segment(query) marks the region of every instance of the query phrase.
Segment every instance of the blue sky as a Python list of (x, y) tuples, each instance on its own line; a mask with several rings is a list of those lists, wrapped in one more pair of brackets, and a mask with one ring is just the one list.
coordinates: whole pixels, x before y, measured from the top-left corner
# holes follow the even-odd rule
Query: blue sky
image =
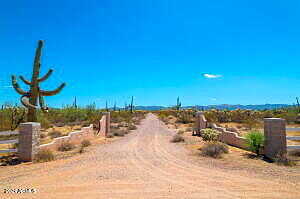
[(234, 104), (294, 103), (296, 96), (300, 96), (300, 2), (295, 0), (284, 1), (274, 0), (242, 0), (211, 1), (189, 0), (141, 0), (85, 0), (46, 0), (38, 3), (34, 1), (17, 0), (2, 2), (0, 10), (0, 69), (0, 103), (19, 101), (19, 97), (10, 87), (10, 74), (24, 75), (30, 80), (35, 47), (39, 39), (45, 40), (42, 62), (42, 73), (46, 72), (49, 68), (54, 68), (55, 72), (49, 80), (40, 86), (45, 89), (54, 89), (62, 82), (66, 82), (67, 86), (59, 95), (46, 98), (46, 102), (53, 107), (72, 103), (73, 97), (77, 96), (79, 103), (85, 105), (94, 102), (100, 107), (104, 106), (106, 99), (112, 106), (115, 101), (121, 107), (133, 94), (137, 105), (172, 105), (176, 103), (176, 99), (179, 95), (183, 105)]

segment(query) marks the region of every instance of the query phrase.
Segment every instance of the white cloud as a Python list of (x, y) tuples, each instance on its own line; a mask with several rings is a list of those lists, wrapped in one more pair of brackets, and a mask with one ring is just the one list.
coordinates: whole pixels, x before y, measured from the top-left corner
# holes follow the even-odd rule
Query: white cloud
[(217, 100), (216, 98), (210, 98), (210, 100), (214, 101), (218, 101)]
[(213, 79), (222, 77), (222, 75), (210, 74), (204, 73), (206, 74), (201, 75), (204, 77), (209, 79)]

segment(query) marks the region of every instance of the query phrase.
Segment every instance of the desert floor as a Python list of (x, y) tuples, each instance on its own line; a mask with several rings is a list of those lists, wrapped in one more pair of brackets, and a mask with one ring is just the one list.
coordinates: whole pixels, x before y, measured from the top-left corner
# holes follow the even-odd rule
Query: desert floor
[[(55, 199), (74, 198), (86, 199), (99, 198), (133, 199), (140, 198), (176, 198), (180, 199), (219, 198), (289, 198), (300, 198), (300, 181), (277, 176), (272, 176), (241, 169), (234, 169), (230, 170), (210, 164), (194, 155), (182, 144), (170, 143), (170, 139), (176, 133), (167, 128), (154, 114), (148, 114), (135, 131), (128, 135), (111, 143), (97, 145), (91, 150), (83, 154), (51, 162), (35, 164), (27, 163), (14, 166), (0, 168), (0, 199), (20, 198), (24, 199), (39, 198)], [(10, 194), (2, 193), (5, 188), (36, 188), (38, 193)]]

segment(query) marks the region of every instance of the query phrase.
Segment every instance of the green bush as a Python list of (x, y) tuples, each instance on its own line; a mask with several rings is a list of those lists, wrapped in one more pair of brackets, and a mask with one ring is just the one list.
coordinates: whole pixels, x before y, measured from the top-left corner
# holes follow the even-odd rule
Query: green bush
[(81, 143), (82, 148), (83, 147), (87, 147), (91, 145), (91, 142), (88, 140), (83, 140)]
[(257, 131), (253, 131), (245, 135), (246, 140), (246, 144), (249, 150), (257, 154), (258, 156), (260, 153), (260, 149), (263, 147), (264, 143), (264, 136), (261, 132)]
[(201, 136), (205, 142), (206, 141), (210, 142), (213, 141), (217, 141), (219, 139), (219, 135), (222, 134), (218, 131), (213, 129), (205, 128), (207, 129), (203, 129), (199, 132), (201, 132)]
[(38, 151), (38, 152), (35, 156), (35, 157), (34, 161), (37, 162), (46, 162), (54, 160), (55, 157), (54, 156), (53, 152), (51, 150), (45, 149), (43, 150)]
[(172, 137), (171, 142), (175, 143), (180, 142), (184, 142), (185, 140), (181, 135), (177, 134), (176, 134)]
[(208, 142), (210, 143), (206, 143), (201, 149), (202, 154), (205, 156), (209, 156), (215, 158), (221, 158), (223, 154), (228, 153), (229, 153), (229, 151), (228, 146), (222, 143), (218, 142)]
[(75, 146), (71, 143), (67, 142), (63, 142), (58, 148), (58, 151), (69, 151), (75, 148)]

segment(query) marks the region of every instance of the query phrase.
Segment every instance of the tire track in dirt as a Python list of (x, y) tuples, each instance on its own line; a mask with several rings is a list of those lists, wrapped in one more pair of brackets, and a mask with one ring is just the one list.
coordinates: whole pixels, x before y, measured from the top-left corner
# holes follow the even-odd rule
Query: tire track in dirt
[[(33, 169), (26, 167), (26, 176), (22, 175), (22, 166), (18, 166), (9, 172), (9, 178), (14, 179), (7, 185), (21, 187), (27, 185), (32, 185), (40, 191), (36, 194), (30, 195), (29, 198), (58, 198), (62, 199), (67, 198), (115, 198), (119, 199), (152, 198), (184, 198), (188, 199), (213, 198), (300, 198), (296, 186), (292, 187), (288, 186), (284, 181), (270, 181), (237, 171), (233, 173), (217, 168), (202, 166), (195, 158), (188, 155), (188, 151), (180, 144), (170, 143), (169, 141), (175, 133), (167, 128), (154, 114), (148, 114), (146, 118), (137, 129), (125, 137), (109, 144), (98, 145), (93, 151), (65, 160), (51, 162), (42, 164), (32, 165)], [(9, 179), (6, 175), (1, 173), (0, 180)], [(29, 170), (32, 174), (28, 175)]]

